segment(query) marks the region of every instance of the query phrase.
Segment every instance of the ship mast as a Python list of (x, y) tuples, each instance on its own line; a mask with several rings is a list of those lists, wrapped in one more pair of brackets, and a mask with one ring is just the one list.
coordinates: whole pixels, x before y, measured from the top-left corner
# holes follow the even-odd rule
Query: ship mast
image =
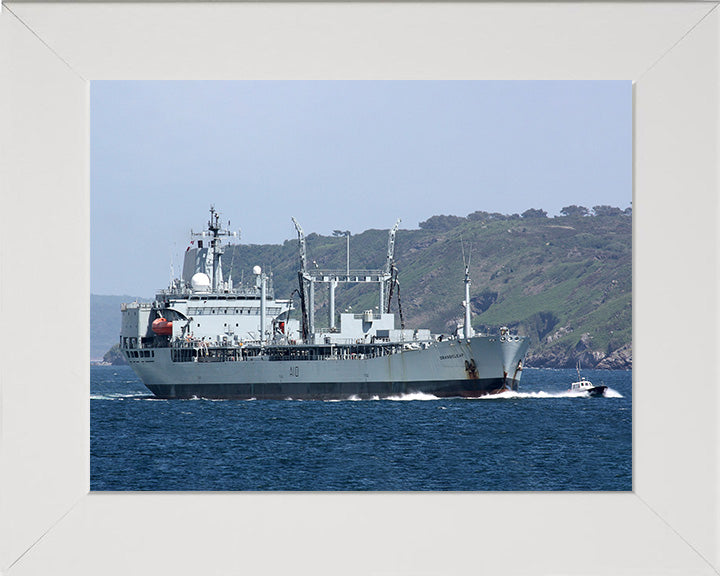
[(463, 331), (466, 340), (473, 336), (473, 331), (471, 325), (470, 294), (470, 286), (471, 282), (469, 270), (469, 263), (470, 259), (469, 254), (467, 260), (465, 258), (464, 247), (461, 243), (463, 254), (463, 261), (465, 269), (465, 276), (464, 280), (465, 288), (465, 299), (463, 303), (465, 310), (465, 315)]
[(470, 284), (471, 282), (469, 272), (469, 266), (465, 265), (465, 303), (464, 335), (465, 339), (469, 339), (472, 335), (471, 321), (470, 300)]
[(222, 275), (221, 258), (224, 251), (222, 244), (221, 236), (236, 237), (240, 236), (238, 232), (233, 232), (228, 229), (223, 229), (219, 221), (220, 215), (211, 204), (210, 211), (210, 217), (207, 227), (207, 231), (198, 232), (196, 233), (191, 231), (191, 236), (210, 237), (210, 255), (212, 264), (211, 275), (211, 282), (212, 292), (217, 292), (222, 281)]

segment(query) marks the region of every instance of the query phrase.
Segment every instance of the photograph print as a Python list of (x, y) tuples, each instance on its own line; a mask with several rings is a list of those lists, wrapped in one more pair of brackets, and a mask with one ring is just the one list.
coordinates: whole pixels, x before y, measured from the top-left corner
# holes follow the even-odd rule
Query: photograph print
[(625, 81), (238, 81), (226, 82), (92, 81), (91, 92), (91, 489), (98, 491), (630, 491), (632, 487), (632, 83)]

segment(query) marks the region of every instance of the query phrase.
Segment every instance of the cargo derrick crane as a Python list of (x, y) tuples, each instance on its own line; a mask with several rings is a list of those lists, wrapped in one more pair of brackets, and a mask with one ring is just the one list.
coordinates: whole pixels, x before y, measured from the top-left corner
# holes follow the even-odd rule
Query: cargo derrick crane
[[(380, 287), (379, 312), (383, 312), (385, 308), (385, 287), (390, 283), (395, 269), (393, 260), (394, 252), (395, 236), (400, 222), (399, 218), (391, 230), (388, 242), (388, 250), (385, 268), (381, 270), (350, 270), (349, 261), (349, 232), (347, 238), (347, 265), (345, 271), (333, 270), (322, 270), (316, 269), (308, 270), (307, 263), (305, 236), (297, 220), (293, 216), (292, 220), (298, 233), (298, 243), (301, 268), (298, 273), (300, 298), (303, 312), (303, 326), (302, 330), (304, 339), (315, 333), (314, 309), (314, 294), (315, 282), (327, 283), (329, 287), (329, 331), (336, 332), (335, 319), (335, 289), (339, 283), (379, 283)], [(306, 292), (309, 296), (306, 302)]]
[[(302, 338), (305, 343), (307, 341), (310, 330), (306, 303), (306, 281), (312, 283), (312, 279), (307, 272), (306, 245), (303, 231), (296, 219), (292, 217), (298, 236), (298, 244), (300, 259), (300, 270), (298, 271), (299, 293), (301, 302), (302, 324)], [(314, 286), (311, 290), (311, 306), (314, 306)]]
[[(388, 247), (386, 264), (384, 270), (380, 293), (380, 302), (381, 310), (385, 310), (388, 314), (390, 311), (390, 305), (394, 284), (396, 280), (393, 280), (393, 275), (397, 273), (394, 263), (395, 236), (401, 220), (399, 217), (389, 233), (388, 242)], [(387, 299), (383, 295), (387, 292)], [(387, 286), (387, 291), (385, 289)]]

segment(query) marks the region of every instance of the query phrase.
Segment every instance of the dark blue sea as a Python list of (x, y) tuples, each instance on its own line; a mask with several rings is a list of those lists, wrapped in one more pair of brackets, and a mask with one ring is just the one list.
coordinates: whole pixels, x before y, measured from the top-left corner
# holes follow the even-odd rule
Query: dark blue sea
[(230, 490), (335, 491), (530, 491), (539, 490), (590, 491), (631, 491), (632, 431), (632, 371), (583, 371), (593, 383), (609, 385), (608, 397), (592, 398), (565, 394), (577, 375), (574, 370), (525, 369), (520, 392), (477, 399), (436, 399), (425, 395), (389, 400), (343, 401), (195, 400), (162, 400), (154, 398), (127, 366), (91, 366), (91, 489), (98, 491), (226, 491)]

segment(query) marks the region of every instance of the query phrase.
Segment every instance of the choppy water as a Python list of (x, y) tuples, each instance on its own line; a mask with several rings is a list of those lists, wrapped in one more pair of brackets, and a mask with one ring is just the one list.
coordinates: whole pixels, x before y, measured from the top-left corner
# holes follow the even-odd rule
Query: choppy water
[(525, 369), (520, 391), (476, 399), (438, 399), (423, 394), (385, 400), (309, 401), (158, 400), (149, 393), (129, 367), (91, 367), (91, 490), (305, 490), (432, 490), (493, 491), (516, 490), (631, 490), (632, 404), (631, 371), (584, 371), (592, 383), (609, 385), (608, 398), (590, 398), (565, 392), (577, 374), (572, 370)]

